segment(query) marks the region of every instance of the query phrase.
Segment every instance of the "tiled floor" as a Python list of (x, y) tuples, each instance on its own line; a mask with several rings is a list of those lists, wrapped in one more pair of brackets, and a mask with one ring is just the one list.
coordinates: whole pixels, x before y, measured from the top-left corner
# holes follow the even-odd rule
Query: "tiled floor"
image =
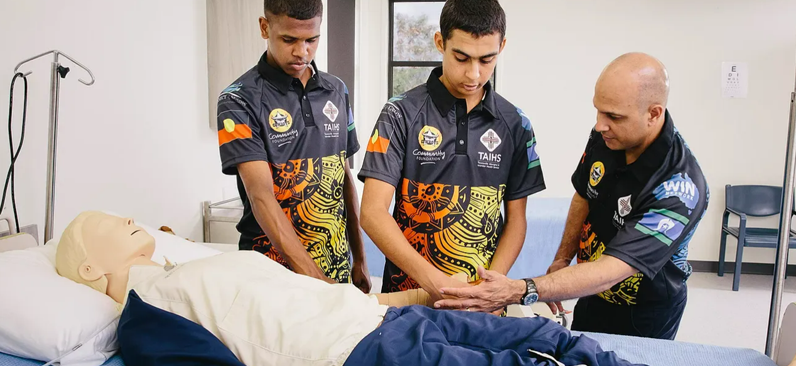
[[(688, 282), (689, 288), (689, 299), (677, 339), (681, 341), (736, 347), (751, 348), (764, 353), (767, 335), (773, 285), (773, 276), (751, 275), (742, 275), (739, 292), (732, 291), (732, 274), (727, 274), (723, 277), (719, 277), (714, 273), (694, 273)], [(789, 303), (796, 302), (796, 278), (790, 277), (786, 280), (781, 311), (783, 315)]]

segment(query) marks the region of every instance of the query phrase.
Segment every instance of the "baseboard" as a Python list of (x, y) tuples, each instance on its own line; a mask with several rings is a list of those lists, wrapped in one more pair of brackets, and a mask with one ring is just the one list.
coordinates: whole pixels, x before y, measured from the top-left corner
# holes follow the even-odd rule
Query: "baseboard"
[[(775, 269), (774, 264), (756, 263), (742, 263), (741, 268), (741, 273), (744, 274), (769, 275), (773, 275)], [(717, 273), (718, 271), (719, 265), (717, 261), (693, 261), (689, 260), (694, 272), (708, 272)], [(735, 262), (725, 262), (725, 274), (732, 274), (734, 270)], [(788, 265), (787, 270), (787, 276), (796, 276), (796, 265)]]

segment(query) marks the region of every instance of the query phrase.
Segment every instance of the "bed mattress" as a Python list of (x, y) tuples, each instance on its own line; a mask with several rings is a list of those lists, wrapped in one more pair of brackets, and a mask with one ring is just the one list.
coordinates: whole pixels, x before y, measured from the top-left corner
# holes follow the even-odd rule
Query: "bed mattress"
[[(0, 353), (0, 366), (40, 366), (44, 364), (44, 362), (20, 358), (9, 355), (4, 353)], [(125, 366), (120, 356), (116, 355), (103, 364), (103, 366)]]

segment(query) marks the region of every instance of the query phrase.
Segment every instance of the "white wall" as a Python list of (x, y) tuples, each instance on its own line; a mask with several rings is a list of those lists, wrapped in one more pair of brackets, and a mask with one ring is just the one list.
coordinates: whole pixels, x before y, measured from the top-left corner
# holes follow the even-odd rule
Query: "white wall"
[[(548, 187), (539, 197), (569, 197), (574, 192), (569, 180), (595, 119), (592, 101), (594, 83), (603, 67), (620, 54), (632, 51), (647, 52), (661, 59), (669, 69), (672, 88), (669, 107), (676, 125), (684, 136), (702, 165), (711, 189), (710, 207), (691, 245), (690, 260), (717, 260), (721, 215), (724, 205), (724, 184), (759, 184), (782, 185), (790, 93), (793, 89), (796, 64), (796, 2), (789, 0), (712, 0), (690, 1), (571, 0), (563, 2), (533, 0), (501, 0), (508, 19), (507, 46), (499, 62), (497, 80), (498, 92), (522, 108), (530, 117), (539, 139), (538, 146)], [(360, 28), (367, 50), (360, 50), (360, 88), (359, 119), (360, 139), (366, 138), (386, 97), (387, 1), (360, 1), (361, 17)], [(750, 75), (748, 99), (722, 100), (720, 90), (721, 61), (748, 62)], [(774, 250), (747, 248), (744, 255), (744, 262), (773, 262)], [(730, 239), (727, 260), (734, 261), (735, 241)], [(776, 220), (762, 220), (764, 224), (776, 225)], [(789, 263), (796, 263), (794, 254)]]
[[(13, 69), (19, 61), (51, 49), (61, 50), (89, 67), (96, 77), (96, 83), (88, 88), (76, 80), (85, 77), (79, 69), (62, 60), (72, 71), (62, 83), (59, 122), (57, 187), (54, 232), (59, 234), (76, 214), (89, 209), (112, 210), (153, 226), (168, 225), (179, 235), (196, 240), (202, 240), (201, 201), (237, 197), (234, 178), (221, 175), (216, 132), (207, 127), (208, 113), (206, 3), (201, 0), (142, 0), (135, 3), (95, 0), (56, 1), (52, 0), (1, 1), (0, 4), (0, 72), (0, 116), (6, 124), (8, 92)], [(17, 197), (20, 225), (37, 224), (43, 239), (45, 205), (50, 63), (50, 59), (37, 61), (24, 67), (31, 71), (28, 118), (25, 141), (16, 169)], [(22, 84), (20, 79), (15, 98), (15, 133), (17, 142), (22, 103)], [(325, 34), (318, 51), (317, 64), (323, 70), (326, 66)], [(4, 175), (9, 161), (8, 153), (0, 153), (0, 168)], [(7, 136), (0, 137), (0, 151), (8, 151)], [(12, 217), (10, 202), (0, 217)]]
[[(230, 183), (220, 172), (216, 133), (207, 127), (207, 74), (205, 2), (192, 0), (113, 2), (99, 0), (61, 1), (31, 0), (27, 1), (3, 1), (0, 5), (0, 31), (2, 35), (0, 61), (0, 115), (6, 125), (8, 89), (14, 66), (21, 60), (51, 49), (59, 49), (89, 67), (96, 77), (96, 83), (88, 88), (76, 80), (85, 74), (65, 60), (61, 62), (73, 70), (61, 84), (55, 224), (55, 234), (60, 233), (74, 216), (85, 209), (113, 210), (154, 226), (169, 225), (180, 235), (201, 241), (201, 201), (222, 199), (224, 182)], [(50, 59), (36, 61), (23, 67), (31, 72), (29, 109), (25, 144), (17, 164), (17, 197), (21, 225), (37, 223), (43, 238), (47, 149)], [(0, 166), (4, 174), (9, 160), (6, 134), (0, 140)], [(22, 95), (21, 81), (16, 93), (15, 131), (19, 131)], [(2, 212), (2, 217), (11, 217), (10, 205)]]

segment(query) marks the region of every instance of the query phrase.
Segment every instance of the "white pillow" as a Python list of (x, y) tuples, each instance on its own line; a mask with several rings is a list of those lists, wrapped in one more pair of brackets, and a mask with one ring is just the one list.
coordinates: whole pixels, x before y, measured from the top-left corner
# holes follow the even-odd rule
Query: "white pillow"
[(54, 265), (56, 246), (51, 244), (34, 248), (0, 253), (0, 333), (0, 352), (37, 360), (49, 361), (62, 357), (60, 361), (63, 366), (92, 366), (101, 365), (117, 351), (116, 332), (119, 314), (116, 303), (111, 298), (84, 285), (78, 284), (57, 274)]
[[(36, 360), (49, 361), (62, 357), (60, 363), (64, 366), (92, 366), (101, 365), (118, 350), (116, 335), (119, 314), (117, 304), (108, 296), (58, 275), (55, 269), (55, 258), (59, 237), (54, 237), (46, 245), (28, 249), (0, 253), (0, 352)], [(152, 260), (165, 265), (165, 258), (175, 264), (219, 254), (219, 251), (158, 230), (145, 224), (136, 223), (155, 238), (156, 247)]]

